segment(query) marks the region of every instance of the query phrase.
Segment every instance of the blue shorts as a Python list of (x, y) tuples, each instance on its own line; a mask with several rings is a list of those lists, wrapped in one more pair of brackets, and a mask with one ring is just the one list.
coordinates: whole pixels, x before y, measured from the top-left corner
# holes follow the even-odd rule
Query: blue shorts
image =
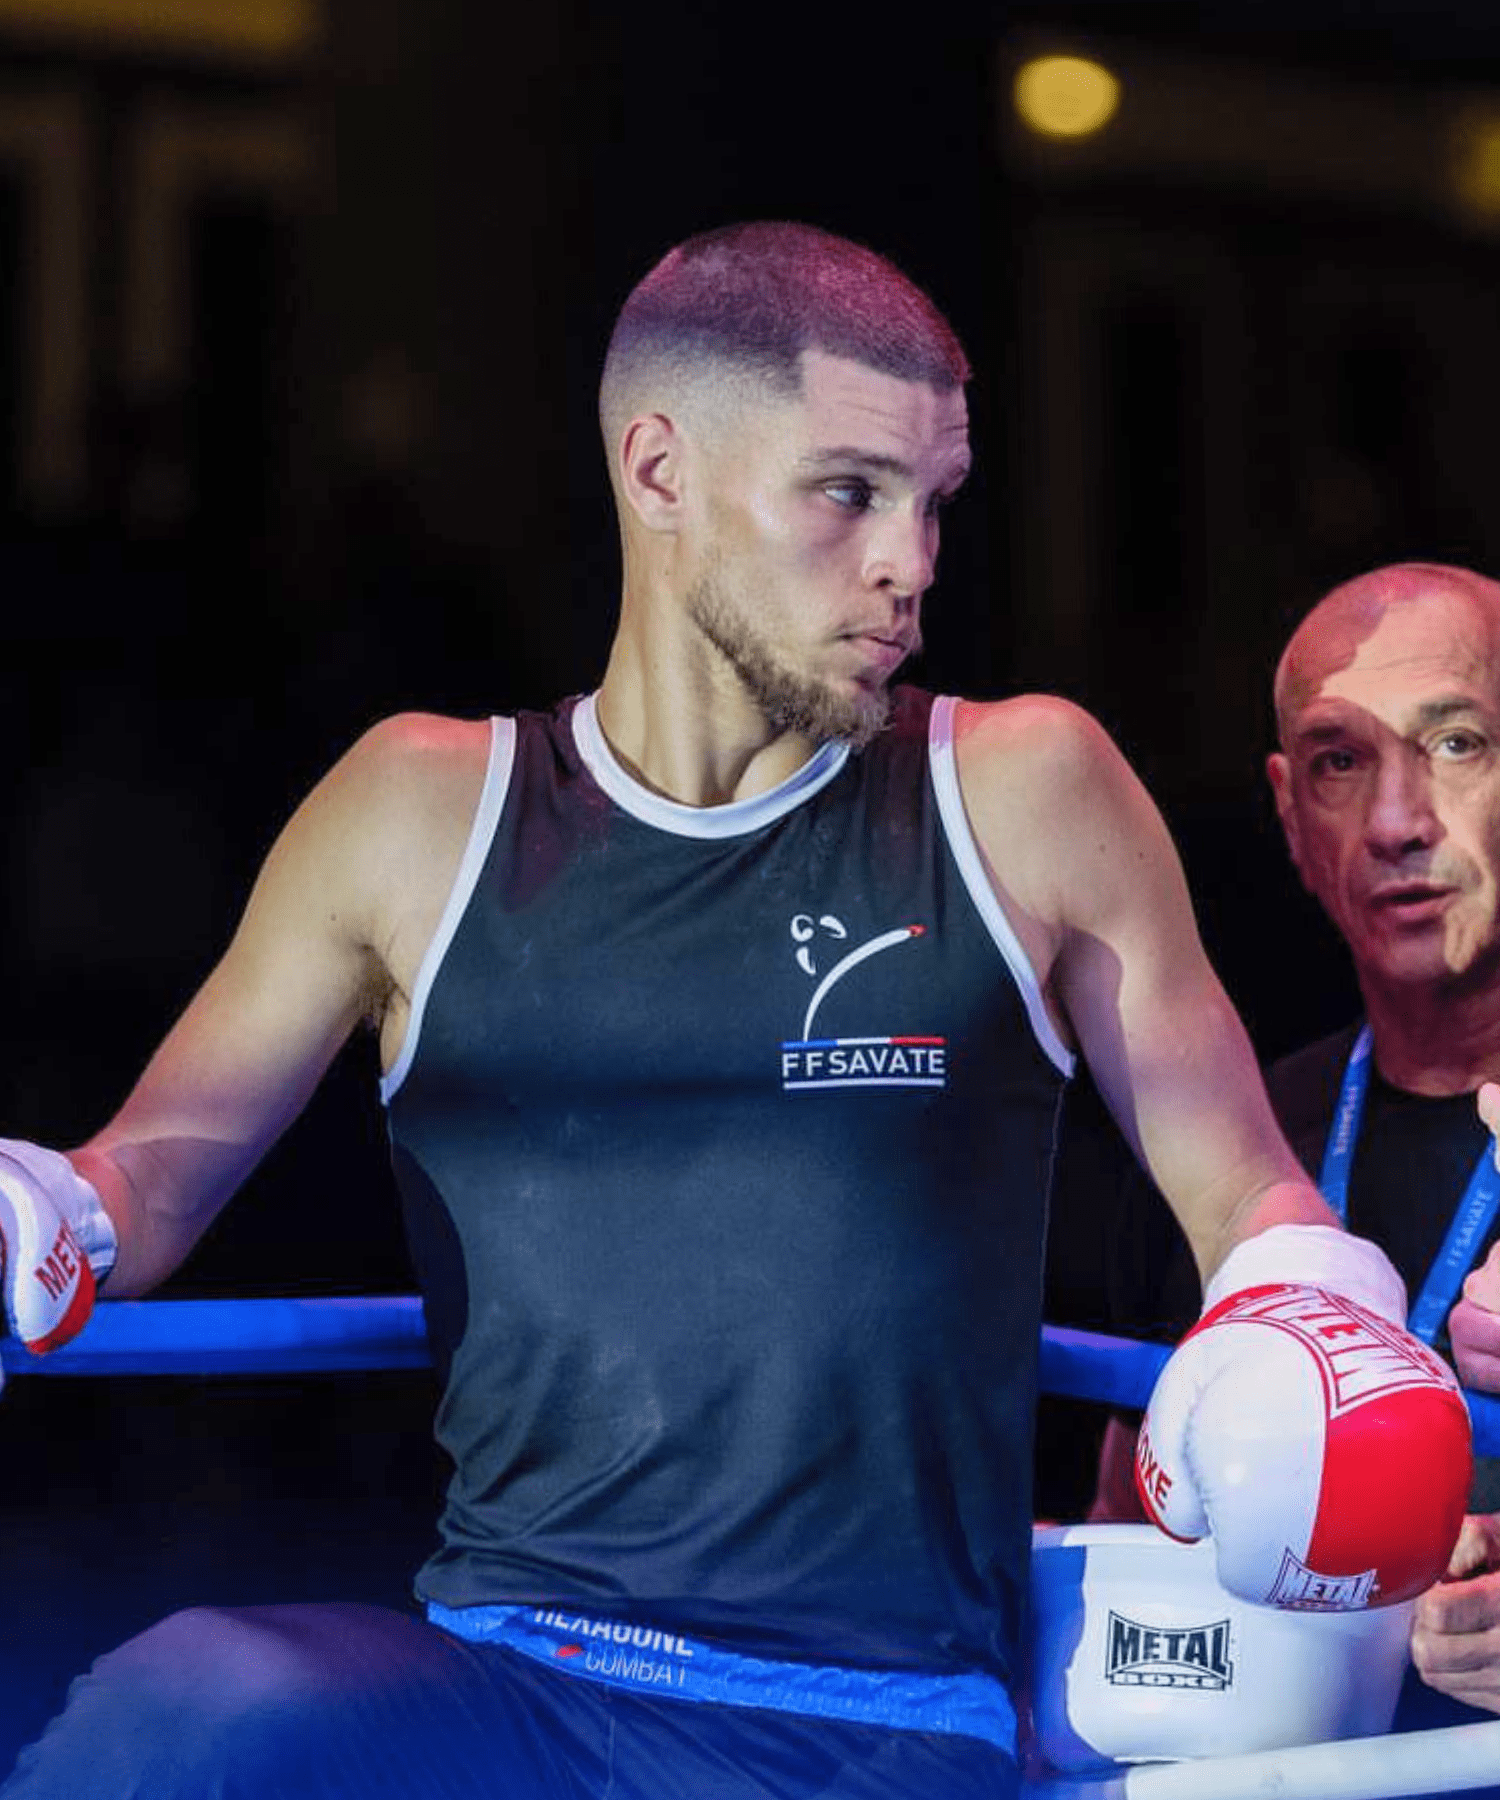
[(654, 1685), (596, 1679), (582, 1667), (586, 1654), (551, 1662), (506, 1642), (481, 1642), (386, 1608), (339, 1604), (180, 1612), (106, 1656), (73, 1685), (63, 1712), (20, 1758), (0, 1800), (810, 1800), (1011, 1800), (1020, 1790), (1015, 1761), (998, 1744), (965, 1733), (907, 1728), (654, 1690)]

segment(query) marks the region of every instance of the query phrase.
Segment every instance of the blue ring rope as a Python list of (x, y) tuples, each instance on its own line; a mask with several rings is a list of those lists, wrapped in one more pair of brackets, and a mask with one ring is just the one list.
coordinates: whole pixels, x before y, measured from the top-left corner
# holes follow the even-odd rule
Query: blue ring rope
[[(100, 1302), (83, 1336), (43, 1357), (32, 1356), (11, 1339), (0, 1342), (0, 1364), (7, 1375), (97, 1376), (337, 1373), (425, 1368), (430, 1362), (420, 1297), (405, 1294), (355, 1297), (198, 1299)], [(1143, 1409), (1170, 1350), (1166, 1345), (1047, 1325), (1042, 1331), (1039, 1381), (1045, 1393), (1129, 1408)], [(1500, 1455), (1500, 1397), (1468, 1391), (1477, 1454)]]
[[(1040, 1384), (1043, 1392), (1144, 1410), (1159, 1372), (1171, 1354), (1171, 1346), (1059, 1327), (1043, 1326), (1040, 1362)], [(1471, 1415), (1476, 1455), (1500, 1456), (1500, 1396), (1464, 1390)]]

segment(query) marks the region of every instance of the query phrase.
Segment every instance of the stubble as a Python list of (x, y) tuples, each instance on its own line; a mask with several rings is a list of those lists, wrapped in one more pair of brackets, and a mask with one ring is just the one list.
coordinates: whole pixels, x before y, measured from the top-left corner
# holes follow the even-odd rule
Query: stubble
[(842, 692), (816, 677), (792, 668), (773, 644), (756, 628), (746, 609), (736, 602), (710, 565), (696, 580), (686, 595), (687, 616), (726, 660), (769, 726), (776, 732), (795, 734), (817, 743), (840, 740), (856, 750), (865, 747), (887, 724), (892, 703), (886, 686)]

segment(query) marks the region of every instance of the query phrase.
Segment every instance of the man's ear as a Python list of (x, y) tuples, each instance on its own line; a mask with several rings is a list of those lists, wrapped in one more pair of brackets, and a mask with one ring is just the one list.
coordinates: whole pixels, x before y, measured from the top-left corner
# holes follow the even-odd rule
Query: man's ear
[(1290, 762), (1284, 753), (1278, 751), (1268, 755), (1266, 769), (1292, 862), (1305, 883), (1306, 878), (1301, 859), (1299, 835)]
[(622, 435), (619, 456), (619, 485), (622, 498), (647, 530), (670, 533), (679, 528), (685, 495), (686, 447), (680, 428), (666, 414), (654, 413), (633, 418)]

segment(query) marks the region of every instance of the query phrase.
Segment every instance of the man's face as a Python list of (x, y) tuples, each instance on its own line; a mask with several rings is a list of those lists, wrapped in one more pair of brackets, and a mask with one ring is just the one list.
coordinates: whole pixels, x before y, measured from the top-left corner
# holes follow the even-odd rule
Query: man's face
[(807, 352), (800, 396), (747, 406), (709, 449), (696, 562), (686, 607), (717, 672), (726, 670), (773, 728), (821, 740), (867, 741), (886, 719), (888, 683), (901, 661), (920, 645), (919, 604), (935, 573), (939, 506), (960, 487), (969, 467), (966, 406), (961, 389), (944, 393), (817, 352)]
[(1289, 846), (1302, 878), (1346, 938), (1363, 979), (1429, 985), (1493, 978), (1500, 945), (1500, 619), (1475, 596), (1439, 582), (1417, 597), (1389, 606), (1368, 630), (1314, 632), (1298, 662), (1284, 721), (1284, 751), (1269, 768)]

